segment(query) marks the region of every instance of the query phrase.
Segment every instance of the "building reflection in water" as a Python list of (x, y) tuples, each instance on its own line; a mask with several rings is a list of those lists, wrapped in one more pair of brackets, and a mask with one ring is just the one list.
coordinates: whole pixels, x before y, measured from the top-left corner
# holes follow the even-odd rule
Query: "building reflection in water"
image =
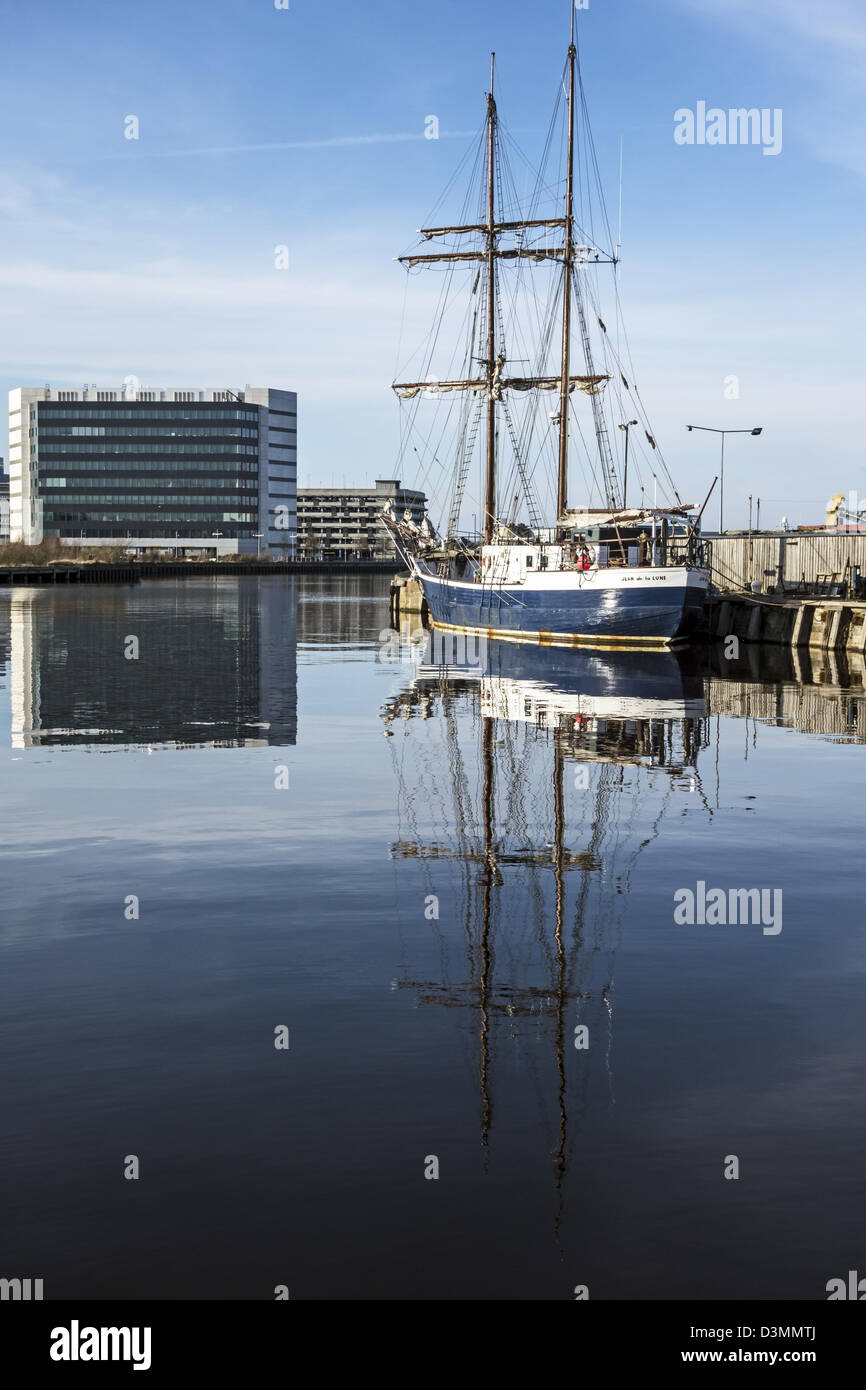
[[(5, 618), (12, 747), (24, 749), (53, 745), (142, 745), (182, 747), (295, 744), (297, 735), (297, 580), (285, 576), (262, 579), (244, 576), (216, 582), (195, 580), (111, 588), (14, 588), (0, 599), (0, 615)], [(138, 640), (138, 660), (126, 659), (130, 636)]]
[(298, 641), (304, 646), (342, 649), (355, 646), (365, 646), (381, 632), (386, 601), (383, 596), (383, 582), (387, 584), (387, 578), (360, 574), (314, 573), (303, 576), (299, 592), (298, 615)]

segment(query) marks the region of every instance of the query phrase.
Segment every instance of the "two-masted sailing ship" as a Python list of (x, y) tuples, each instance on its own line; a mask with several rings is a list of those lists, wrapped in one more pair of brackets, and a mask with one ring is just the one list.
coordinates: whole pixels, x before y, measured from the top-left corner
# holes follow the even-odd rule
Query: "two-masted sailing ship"
[[(571, 42), (544, 157), (529, 198), (519, 198), (507, 158), (515, 145), (501, 121), (494, 95), (494, 64), (463, 222), (421, 229), (422, 244), (398, 259), (410, 270), (421, 266), (446, 272), (435, 328), (419, 352), (424, 378), (394, 383), (393, 390), (410, 411), (403, 433), (404, 447), (414, 447), (428, 478), (438, 468), (447, 428), (419, 426), (417, 411), (434, 401), (445, 407), (455, 462), (449, 473), (448, 522), (443, 536), (389, 510), (382, 517), (424, 595), (433, 626), (557, 644), (668, 645), (683, 639), (701, 620), (709, 579), (694, 509), (682, 504), (659, 450), (634, 382), (627, 346), (623, 355), (617, 290), (615, 327), (608, 329), (600, 313), (596, 278), (602, 266), (615, 278), (620, 248), (604, 249), (610, 238), (578, 59), (572, 6)], [(643, 423), (652, 463), (653, 505), (628, 506), (629, 431)], [(583, 446), (592, 476), (590, 506), (568, 508), (569, 465), (575, 439)], [(447, 300), (462, 299), (458, 345), (445, 378), (431, 372), (445, 332)], [(471, 464), (478, 447), (483, 459), (483, 494), (474, 501), (482, 525), (468, 536), (461, 528)], [(555, 523), (545, 529), (540, 520), (538, 483), (546, 467)], [(575, 403), (588, 396), (595, 440), (587, 443)], [(549, 170), (564, 115), (565, 173)], [(572, 337), (580, 335), (583, 373), (572, 372)], [(624, 444), (623, 462), (610, 444), (612, 436)], [(578, 103), (582, 144), (576, 161)], [(668, 501), (657, 506), (659, 482)], [(592, 210), (597, 195), (602, 221)]]

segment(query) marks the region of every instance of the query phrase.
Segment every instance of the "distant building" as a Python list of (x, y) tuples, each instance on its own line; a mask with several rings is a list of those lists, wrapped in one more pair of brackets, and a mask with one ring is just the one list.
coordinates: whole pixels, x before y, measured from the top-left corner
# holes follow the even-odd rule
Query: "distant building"
[(295, 392), (248, 386), (243, 390), (143, 388), (137, 384), (115, 390), (89, 386), (77, 391), (21, 387), (10, 392), (10, 539), (34, 544), (51, 535), (68, 545), (121, 546), (134, 550), (170, 549), (178, 553), (255, 553), (266, 550), (286, 558), (296, 553), (297, 397)]
[(374, 488), (351, 487), (338, 489), (302, 488), (298, 490), (298, 538), (301, 556), (308, 558), (396, 558), (396, 553), (391, 536), (378, 518), (390, 499), (397, 518), (401, 521), (407, 508), (414, 522), (420, 524), (425, 514), (426, 498), (425, 493), (404, 488), (399, 480), (376, 480)]
[(6, 544), (9, 540), (10, 533), (9, 524), (9, 475), (4, 469), (2, 456), (0, 459), (0, 544)]

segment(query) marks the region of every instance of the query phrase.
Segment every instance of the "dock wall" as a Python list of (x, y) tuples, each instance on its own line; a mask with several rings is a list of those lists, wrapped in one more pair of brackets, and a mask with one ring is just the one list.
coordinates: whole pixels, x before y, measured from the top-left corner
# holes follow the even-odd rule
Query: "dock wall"
[(866, 602), (856, 600), (808, 598), (799, 599), (739, 594), (720, 594), (711, 599), (707, 607), (706, 625), (708, 638), (723, 640), (731, 636), (746, 644), (772, 644), (819, 651), (846, 651), (862, 658), (866, 652)]
[(758, 585), (761, 592), (813, 590), (830, 576), (838, 576), (840, 581), (854, 566), (866, 577), (866, 533), (781, 532), (742, 534), (706, 538), (710, 541), (712, 577), (715, 587), (723, 591), (744, 591)]

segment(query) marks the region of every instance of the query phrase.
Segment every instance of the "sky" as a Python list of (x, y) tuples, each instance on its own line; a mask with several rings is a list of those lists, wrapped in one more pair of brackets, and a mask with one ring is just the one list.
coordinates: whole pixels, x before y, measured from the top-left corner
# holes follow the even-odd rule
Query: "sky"
[[(418, 465), (399, 457), (398, 407), (390, 390), (405, 322), (405, 272), (393, 259), (407, 249), (483, 122), (491, 49), (496, 49), (500, 110), (528, 156), (540, 152), (568, 44), (569, 0), (522, 5), (515, 0), (371, 0), (366, 4), (271, 0), (149, 0), (148, 5), (1, 1), (5, 55), (0, 101), (0, 385), (118, 386), (131, 374), (145, 386), (279, 386), (299, 392), (299, 486), (369, 484), (378, 476), (420, 483)], [(616, 209), (620, 141), (623, 152), (621, 295), (640, 392), (683, 498), (699, 502), (718, 468), (718, 437), (685, 431), (687, 423), (764, 432), (727, 441), (725, 524), (746, 522), (749, 494), (762, 499), (762, 521), (820, 522), (830, 494), (856, 492), (866, 506), (866, 455), (863, 436), (866, 179), (866, 7), (852, 0), (591, 0), (577, 15), (583, 71), (608, 206)], [(675, 112), (706, 107), (782, 110), (782, 148), (768, 156), (759, 145), (677, 144)], [(422, 334), (432, 298), (414, 297), (407, 332)], [(424, 138), (430, 115), (439, 121), (439, 140)], [(288, 268), (276, 268), (278, 246), (288, 247)]]

